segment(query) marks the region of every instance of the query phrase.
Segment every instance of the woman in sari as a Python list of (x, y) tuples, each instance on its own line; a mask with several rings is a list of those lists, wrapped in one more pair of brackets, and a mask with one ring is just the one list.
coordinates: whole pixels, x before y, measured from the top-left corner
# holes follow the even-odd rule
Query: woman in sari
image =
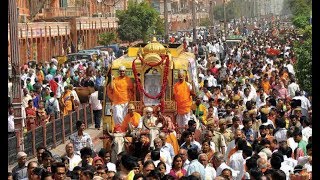
[(64, 94), (62, 96), (60, 102), (61, 100), (61, 105), (63, 110), (63, 114), (64, 116), (68, 115), (71, 110), (72, 112), (72, 99), (71, 97), (72, 95), (70, 90), (67, 85), (66, 87), (65, 85), (64, 90)]
[(49, 122), (50, 118), (50, 115), (47, 115), (47, 111), (46, 113), (44, 102), (40, 102), (39, 105), (39, 109), (37, 111), (38, 124), (41, 125), (43, 121), (45, 123)]
[(33, 100), (29, 100), (28, 102), (28, 106), (25, 108), (26, 116), (26, 121), (27, 129), (28, 131), (32, 129), (32, 126), (36, 126), (37, 125), (36, 122), (36, 113), (37, 109), (33, 106)]
[(202, 153), (205, 153), (206, 154), (208, 158), (208, 162), (211, 163), (213, 155), (214, 155), (214, 153), (213, 149), (211, 149), (210, 145), (210, 141), (203, 141), (202, 144)]

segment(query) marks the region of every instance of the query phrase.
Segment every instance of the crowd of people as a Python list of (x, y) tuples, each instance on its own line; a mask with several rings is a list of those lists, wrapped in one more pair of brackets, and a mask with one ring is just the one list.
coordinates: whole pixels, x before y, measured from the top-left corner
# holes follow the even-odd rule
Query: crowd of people
[[(142, 115), (136, 112), (133, 104), (131, 104), (133, 82), (125, 75), (126, 67), (119, 67), (119, 77), (114, 77), (107, 88), (108, 95), (113, 104), (112, 110), (115, 127), (114, 132), (125, 132), (129, 129), (139, 132), (135, 137), (124, 137), (122, 143), (125, 151), (117, 152), (119, 148), (114, 136), (110, 135), (110, 144), (95, 153), (90, 135), (84, 132), (85, 126), (82, 121), (77, 121), (77, 132), (70, 137), (70, 143), (66, 144), (66, 155), (62, 157), (53, 154), (44, 147), (37, 147), (37, 161), (32, 161), (26, 164), (26, 156), (25, 152), (19, 152), (17, 156), (18, 164), (9, 175), (16, 179), (78, 179), (82, 180), (93, 179), (161, 180), (174, 179), (210, 180), (215, 179), (240, 180), (244, 179), (263, 180), (285, 180), (299, 178), (312, 179), (312, 96), (301, 89), (297, 83), (293, 66), (297, 60), (292, 43), (300, 38), (293, 29), (286, 29), (282, 38), (274, 34), (274, 29), (270, 28), (265, 31), (256, 31), (243, 33), (247, 37), (241, 43), (228, 47), (224, 45), (223, 38), (211, 36), (198, 43), (190, 43), (182, 39), (186, 50), (195, 54), (198, 62), (198, 80), (200, 89), (197, 93), (191, 83), (186, 82), (186, 73), (180, 70), (178, 75), (179, 81), (173, 86), (173, 97), (177, 104), (176, 120), (161, 114), (161, 108), (146, 107)], [(26, 71), (23, 81), (24, 91), (24, 104), (28, 118), (30, 109), (46, 109), (47, 105), (40, 105), (41, 100), (64, 99), (63, 91), (72, 90), (71, 83), (75, 86), (81, 85), (82, 79), (92, 78), (93, 73), (84, 72), (92, 66), (99, 67), (99, 62), (95, 65), (80, 65), (76, 68), (77, 64), (63, 65), (59, 70), (55, 68), (56, 64), (52, 61), (46, 70), (41, 64), (36, 67), (36, 75), (32, 74), (32, 68)], [(151, 140), (147, 130), (152, 127), (158, 127), (163, 130)], [(61, 83), (61, 90), (53, 91), (50, 82)], [(97, 74), (92, 80), (96, 83), (103, 83), (98, 69)], [(61, 112), (67, 112), (75, 106), (72, 102), (69, 109), (62, 105)], [(268, 54), (268, 49), (273, 49), (279, 51), (278, 55)], [(43, 97), (41, 87), (45, 89)], [(45, 86), (49, 82), (50, 89)], [(90, 75), (83, 78), (82, 74)]]
[[(75, 88), (80, 87), (90, 87), (94, 88), (94, 86), (100, 87), (104, 84), (105, 78), (103, 73), (108, 65), (115, 57), (107, 54), (104, 54), (100, 56), (99, 55), (96, 61), (88, 61), (85, 63), (78, 61), (69, 61), (59, 64), (57, 59), (54, 57), (48, 62), (44, 63), (40, 62), (36, 64), (32, 63), (26, 63), (21, 68), (22, 73), (21, 78), (22, 105), (21, 109), (22, 115), (22, 120), (21, 124), (24, 129), (28, 131), (34, 126), (35, 127), (39, 126), (43, 123), (50, 122), (52, 118), (54, 119), (58, 118), (62, 115), (66, 115), (80, 107), (81, 104)], [(12, 78), (9, 78), (8, 83), (8, 113), (8, 124), (9, 122), (8, 131), (9, 136), (14, 136), (15, 128), (15, 124), (13, 120), (14, 115), (13, 114), (12, 100), (13, 96), (12, 91), (13, 89)]]

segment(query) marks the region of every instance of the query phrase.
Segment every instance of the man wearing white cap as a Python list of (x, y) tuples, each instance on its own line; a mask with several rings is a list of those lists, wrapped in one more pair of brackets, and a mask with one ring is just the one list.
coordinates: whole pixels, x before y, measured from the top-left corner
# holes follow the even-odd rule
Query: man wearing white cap
[(157, 117), (156, 117), (152, 114), (153, 112), (153, 108), (151, 107), (146, 107), (144, 110), (144, 114), (140, 119), (140, 121), (138, 127), (139, 129), (146, 130), (147, 128), (154, 127), (162, 127), (162, 123), (158, 123), (157, 125)]
[(27, 164), (26, 166), (27, 159), (27, 154), (24, 152), (19, 152), (17, 155), (18, 165), (13, 168), (12, 171), (13, 178), (14, 180), (23, 179), (28, 177), (27, 174)]
[(127, 112), (128, 102), (132, 99), (133, 95), (133, 84), (131, 80), (125, 73), (126, 69), (125, 66), (120, 66), (119, 69), (119, 77), (114, 78), (113, 76), (110, 83), (108, 86), (108, 91), (107, 89), (108, 96), (112, 102), (112, 107), (113, 117), (115, 125), (121, 125), (122, 122)]

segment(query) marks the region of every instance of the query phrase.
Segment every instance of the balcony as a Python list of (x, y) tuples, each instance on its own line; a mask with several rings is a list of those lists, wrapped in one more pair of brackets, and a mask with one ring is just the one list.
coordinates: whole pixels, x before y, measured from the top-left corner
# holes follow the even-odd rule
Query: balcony
[(88, 10), (84, 7), (70, 7), (64, 8), (64, 7), (62, 8), (50, 8), (43, 9), (42, 18), (46, 19), (57, 18), (65, 17), (65, 18), (69, 17), (73, 17), (88, 16)]

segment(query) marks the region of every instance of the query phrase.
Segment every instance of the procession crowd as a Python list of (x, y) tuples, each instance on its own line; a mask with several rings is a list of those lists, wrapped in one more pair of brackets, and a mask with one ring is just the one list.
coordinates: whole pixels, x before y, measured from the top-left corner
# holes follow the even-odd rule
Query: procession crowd
[[(243, 35), (247, 38), (239, 44), (228, 46), (223, 45), (225, 39), (220, 36), (207, 36), (197, 43), (187, 41), (188, 33), (180, 37), (186, 51), (194, 53), (197, 60), (199, 91), (195, 92), (193, 84), (186, 81), (186, 71), (179, 71), (179, 81), (173, 86), (173, 97), (177, 104), (177, 110), (175, 120), (161, 113), (161, 107), (145, 107), (143, 114), (139, 114), (129, 100), (132, 96), (133, 82), (125, 73), (126, 69), (123, 65), (119, 69), (119, 77), (114, 77), (107, 87), (107, 92), (112, 104), (113, 119), (115, 123), (114, 132), (119, 133), (131, 131), (138, 132), (133, 136), (125, 136), (121, 142), (117, 142), (115, 134), (106, 136), (111, 141), (103, 148), (95, 153), (90, 135), (84, 132), (85, 126), (82, 121), (77, 121), (77, 132), (70, 137), (70, 143), (66, 144), (66, 156), (62, 157), (53, 154), (44, 147), (37, 147), (37, 161), (26, 163), (26, 154), (20, 151), (17, 156), (18, 165), (7, 175), (16, 180), (25, 179), (78, 179), (82, 180), (93, 179), (163, 180), (172, 179), (212, 180), (217, 179), (240, 180), (244, 179), (265, 180), (311, 179), (312, 171), (312, 121), (311, 96), (300, 88), (295, 77), (294, 65), (297, 61), (292, 42), (300, 38), (293, 29), (286, 29), (282, 38), (274, 34), (274, 28), (268, 30), (249, 32), (244, 30)], [(40, 110), (48, 111), (49, 103), (58, 100), (53, 111), (57, 114), (65, 114), (77, 107), (77, 97), (72, 87), (85, 86), (83, 82), (93, 82), (90, 86), (97, 87), (102, 85), (104, 80), (101, 69), (103, 63), (89, 64), (65, 64), (58, 68), (56, 63), (53, 59), (51, 63), (34, 67), (24, 67), (25, 73), (22, 77), (24, 92), (23, 103), (26, 113), (26, 118), (39, 115)], [(89, 102), (97, 110), (102, 109), (100, 101), (96, 96)], [(161, 129), (160, 133), (150, 140), (152, 127)], [(95, 112), (96, 128), (100, 128), (101, 114)], [(89, 72), (90, 67), (98, 70)], [(124, 151), (118, 152), (123, 147)]]

